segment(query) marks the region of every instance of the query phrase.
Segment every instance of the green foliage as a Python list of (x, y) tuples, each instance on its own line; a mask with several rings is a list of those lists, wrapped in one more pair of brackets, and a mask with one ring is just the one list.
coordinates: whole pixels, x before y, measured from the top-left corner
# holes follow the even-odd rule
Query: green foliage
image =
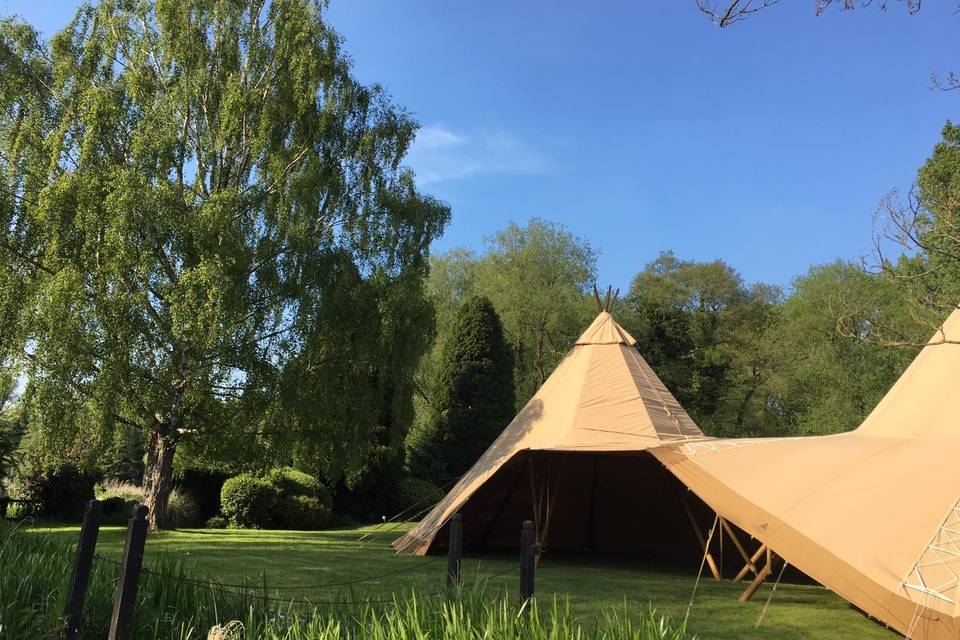
[(260, 1), (199, 0), (188, 7), (168, 2), (103, 2), (82, 6), (72, 22), (47, 43), (30, 27), (11, 18), (0, 21), (0, 219), (6, 231), (0, 253), (0, 362), (28, 375), (33, 416), (51, 452), (82, 444), (97, 452), (122, 443), (118, 431), (138, 430), (148, 451), (143, 483), (152, 518), (162, 523), (177, 448), (209, 464), (255, 455), (288, 459), (291, 449), (330, 479), (360, 476), (369, 451), (399, 445), (409, 424), (412, 373), (430, 333), (422, 287), (429, 245), (449, 220), (449, 208), (417, 191), (412, 173), (401, 166), (418, 126), (378, 85), (366, 86), (352, 78), (349, 60), (320, 0)]
[(775, 287), (761, 284), (747, 285), (733, 268), (721, 261), (705, 262), (683, 261), (666, 251), (635, 277), (621, 307), (620, 319), (638, 342), (637, 347), (702, 430), (711, 435), (757, 435), (771, 431), (763, 387), (768, 373), (769, 356), (762, 338), (775, 317), (781, 294)]
[(464, 473), (509, 423), (514, 413), (513, 354), (504, 338), (502, 326), (493, 305), (488, 299), (477, 296), (468, 299), (461, 307), (454, 325), (444, 344), (443, 355), (435, 386), (431, 391), (430, 421), (412, 430), (408, 443), (408, 464), (412, 475), (440, 483)]
[(515, 352), (517, 403), (518, 410), (533, 395), (572, 346), (574, 341), (595, 315), (593, 304), (585, 294), (596, 281), (596, 252), (584, 238), (575, 236), (561, 225), (532, 217), (525, 227), (512, 223), (488, 240), (488, 251), (477, 267), (476, 292), (490, 299), (502, 321), (505, 333)]
[(274, 509), (280, 498), (277, 488), (270, 481), (248, 474), (241, 474), (228, 479), (223, 486), (221, 492), (221, 502), (223, 515), (228, 518), (233, 525), (242, 527), (267, 528), (271, 526)]
[(79, 521), (82, 517), (87, 502), (95, 497), (94, 488), (99, 479), (98, 474), (80, 468), (73, 464), (68, 463), (52, 466), (35, 457), (30, 457), (18, 476), (15, 486), (15, 492), (18, 499), (37, 502), (29, 508), (34, 515), (48, 519), (68, 521)]
[(625, 300), (621, 320), (638, 341), (638, 349), (707, 434), (733, 436), (794, 435), (835, 433), (855, 428), (879, 400), (916, 353), (916, 347), (892, 348), (878, 344), (891, 331), (911, 345), (919, 342), (927, 328), (916, 317), (908, 301), (909, 294), (889, 278), (867, 272), (860, 266), (841, 262), (813, 267), (807, 274), (794, 280), (790, 296), (783, 300), (776, 289), (760, 284), (747, 286), (732, 268), (721, 262), (706, 263), (684, 262), (667, 252), (637, 275)]
[(294, 530), (321, 530), (329, 527), (333, 520), (333, 514), (329, 506), (315, 496), (305, 495), (295, 495), (281, 498), (274, 507), (273, 523), (276, 528)]
[(107, 524), (121, 525), (126, 524), (132, 513), (133, 506), (140, 500), (133, 501), (127, 500), (120, 496), (116, 495), (112, 496), (97, 498), (101, 500), (102, 518), (102, 523)]
[(4, 482), (14, 467), (17, 459), (16, 455), (19, 442), (19, 438), (12, 424), (4, 420), (0, 417), (0, 494), (3, 490)]
[[(561, 225), (533, 217), (524, 227), (513, 223), (487, 240), (485, 252), (480, 257), (467, 250), (455, 249), (433, 258), (427, 286), (428, 294), (437, 311), (438, 337), (430, 354), (423, 362), (418, 375), (422, 388), (429, 389), (435, 385), (447, 337), (453, 329), (458, 310), (465, 300), (474, 294), (489, 297), (501, 319), (506, 337), (514, 352), (516, 407), (524, 405), (572, 346), (574, 341), (595, 315), (593, 304), (586, 294), (596, 279), (596, 252), (585, 239), (573, 235)], [(426, 420), (429, 413), (425, 398), (421, 398), (419, 421)]]
[(326, 493), (322, 485), (315, 477), (290, 467), (282, 467), (271, 470), (265, 478), (276, 486), (281, 496), (286, 497), (300, 495), (318, 497), (322, 491)]
[(783, 305), (774, 324), (769, 328), (766, 339), (771, 356), (768, 385), (771, 410), (776, 410), (781, 432), (796, 435), (837, 433), (857, 427), (888, 390), (917, 353), (917, 347), (894, 348), (876, 343), (874, 331), (894, 331), (911, 342), (923, 341), (926, 329), (914, 319), (904, 292), (896, 288), (888, 278), (866, 272), (857, 265), (836, 262), (811, 268), (807, 274), (794, 280), (792, 294)]
[(414, 519), (422, 512), (428, 509), (437, 503), (443, 498), (444, 494), (436, 485), (426, 480), (409, 476), (405, 476), (398, 481), (393, 490), (390, 503), (391, 517), (403, 513), (406, 520)]
[[(15, 384), (12, 371), (0, 369), (0, 496), (4, 493), (5, 482), (15, 468), (19, 459), (18, 450), (25, 431), (25, 419), (23, 405), (15, 395), (14, 390)], [(2, 353), (0, 353), (0, 365), (2, 365)]]
[(204, 527), (208, 529), (224, 529), (228, 527), (229, 523), (228, 519), (222, 516), (212, 516), (205, 521)]
[(169, 498), (169, 526), (173, 528), (188, 528), (200, 526), (204, 521), (199, 507), (196, 501), (191, 494), (174, 489)]
[(333, 518), (332, 508), (333, 502), (329, 492), (317, 479), (310, 475), (289, 467), (272, 469), (265, 478), (276, 488), (279, 498), (272, 509), (272, 526), (283, 529), (308, 530), (322, 529), (330, 526)]
[(223, 484), (231, 475), (227, 473), (213, 470), (193, 468), (186, 468), (176, 472), (174, 482), (175, 490), (191, 497), (196, 504), (198, 511), (198, 516), (202, 521), (219, 513), (221, 509), (220, 497)]

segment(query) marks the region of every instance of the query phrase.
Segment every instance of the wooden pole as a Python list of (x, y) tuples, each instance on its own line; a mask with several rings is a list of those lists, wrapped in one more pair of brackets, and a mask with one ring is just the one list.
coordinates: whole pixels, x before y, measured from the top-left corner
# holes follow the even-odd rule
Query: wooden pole
[(73, 640), (79, 637), (82, 620), (82, 611), (87, 591), (89, 580), (100, 524), (102, 509), (100, 501), (96, 500), (89, 500), (86, 505), (76, 553), (74, 566), (69, 585), (69, 591), (64, 612), (64, 635), (67, 640)]
[(449, 588), (455, 588), (461, 585), (462, 552), (463, 530), (462, 514), (458, 512), (452, 515), (449, 525), (447, 582)]
[(758, 571), (754, 561), (749, 555), (740, 542), (735, 532), (725, 518), (720, 518), (721, 525), (728, 535), (736, 548), (745, 562), (749, 570), (756, 574)]
[(144, 505), (138, 504), (133, 507), (132, 515), (129, 520), (126, 540), (121, 564), (120, 575), (116, 589), (108, 640), (132, 640), (132, 631), (134, 608), (142, 563), (144, 547), (148, 524), (146, 519), (149, 509)]
[(524, 610), (529, 610), (527, 606), (534, 596), (534, 584), (535, 564), (534, 559), (539, 551), (539, 545), (536, 541), (536, 535), (533, 522), (528, 520), (523, 522), (521, 534), (520, 577), (520, 597)]
[(678, 487), (677, 493), (693, 530), (705, 555), (704, 557), (714, 579), (719, 582), (722, 578), (715, 561), (707, 547), (707, 543), (702, 532), (700, 531), (699, 526), (684, 493), (684, 489)]
[[(757, 563), (766, 550), (766, 544), (762, 544), (760, 546), (750, 559), (754, 566), (754, 572), (755, 574), (760, 571), (755, 568)], [(735, 577), (733, 581), (738, 582), (744, 578), (751, 569), (750, 565), (745, 565)]]
[(774, 557), (768, 546), (766, 552), (766, 562), (764, 566), (738, 599), (741, 602), (746, 602), (750, 600), (763, 583), (772, 573), (772, 566)]
[(620, 288), (616, 289), (614, 293), (607, 312), (611, 313), (614, 306), (618, 298), (620, 292)]
[(598, 314), (603, 311), (603, 307), (600, 299), (599, 292), (595, 284), (592, 291), (593, 292)]

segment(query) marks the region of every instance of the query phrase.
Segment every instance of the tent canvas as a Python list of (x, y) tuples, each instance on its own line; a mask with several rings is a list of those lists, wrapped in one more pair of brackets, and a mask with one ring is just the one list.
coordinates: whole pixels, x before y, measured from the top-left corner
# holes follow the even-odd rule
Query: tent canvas
[(745, 440), (712, 440), (664, 446), (651, 452), (686, 485), (718, 513), (770, 547), (782, 558), (874, 617), (913, 639), (936, 640), (960, 637), (960, 471), (960, 311), (955, 311), (858, 429), (848, 433), (817, 437)]
[[(454, 513), (460, 511), (464, 519), (464, 546), (516, 548), (521, 521), (534, 519), (540, 543), (549, 549), (591, 549), (640, 552), (655, 547), (686, 545), (693, 557), (702, 554), (679, 500), (676, 480), (644, 451), (667, 442), (686, 442), (704, 438), (700, 430), (636, 350), (635, 341), (606, 311), (602, 311), (543, 385), (483, 455), (415, 528), (394, 543), (396, 550), (419, 555), (446, 542), (440, 530)], [(656, 527), (651, 523), (652, 513), (658, 513)]]

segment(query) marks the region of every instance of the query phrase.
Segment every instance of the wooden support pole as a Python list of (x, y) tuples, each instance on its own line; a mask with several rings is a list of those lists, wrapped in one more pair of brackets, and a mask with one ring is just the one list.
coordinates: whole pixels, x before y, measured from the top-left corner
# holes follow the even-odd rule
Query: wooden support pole
[(82, 621), (82, 611), (87, 591), (98, 535), (102, 510), (100, 500), (89, 500), (86, 505), (78, 545), (76, 551), (75, 561), (69, 585), (69, 591), (64, 612), (64, 635), (67, 640), (73, 640), (80, 637), (80, 629)]
[[(766, 552), (766, 547), (765, 543), (760, 546), (750, 559), (753, 564), (753, 570), (755, 574), (760, 571), (756, 568), (756, 564), (760, 559), (762, 555)], [(738, 572), (733, 581), (738, 582), (742, 580), (751, 569), (751, 565), (746, 565)]]
[(684, 492), (686, 490), (678, 487), (677, 493), (686, 513), (687, 517), (705, 555), (705, 559), (708, 566), (714, 579), (719, 582), (722, 578), (715, 561), (707, 546), (707, 542), (699, 528), (698, 524)]
[(594, 284), (593, 290), (594, 298), (597, 308), (597, 312), (600, 313), (603, 311), (603, 308), (597, 287)]
[(448, 560), (447, 577), (447, 585), (451, 588), (458, 588), (461, 584), (462, 553), (463, 531), (463, 525), (462, 514), (458, 512), (453, 514), (449, 524)]
[(523, 522), (521, 534), (520, 575), (520, 597), (524, 612), (529, 610), (528, 605), (534, 596), (535, 558), (541, 547), (536, 541), (536, 535), (533, 522), (528, 520)]
[(144, 505), (138, 504), (133, 507), (132, 515), (129, 520), (126, 540), (121, 565), (120, 574), (116, 589), (108, 640), (132, 640), (132, 632), (134, 608), (141, 569), (148, 522), (146, 518), (149, 509)]
[(773, 565), (774, 557), (768, 546), (766, 552), (766, 562), (764, 566), (738, 599), (741, 602), (746, 602), (750, 600), (763, 583), (771, 574), (773, 570), (772, 563)]
[(747, 552), (740, 542), (735, 532), (726, 519), (720, 518), (721, 525), (726, 532), (744, 561), (749, 570), (756, 574), (758, 571), (754, 561)]

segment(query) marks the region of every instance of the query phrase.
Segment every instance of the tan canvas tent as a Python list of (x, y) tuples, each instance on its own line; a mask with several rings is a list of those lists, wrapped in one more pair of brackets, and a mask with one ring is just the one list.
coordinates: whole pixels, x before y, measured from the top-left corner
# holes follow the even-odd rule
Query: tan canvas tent
[(414, 529), (393, 544), (400, 552), (422, 554), (447, 542), (441, 531), (452, 514), (460, 510), (464, 519), (464, 546), (517, 548), (521, 521), (531, 518), (535, 522), (540, 543), (548, 549), (648, 552), (652, 550), (680, 551), (683, 558), (703, 554), (689, 523), (690, 507), (677, 493), (678, 482), (645, 450), (665, 443), (703, 438), (702, 433), (633, 346), (636, 341), (604, 310), (581, 336), (560, 365), (491, 446), (433, 510)]
[(960, 638), (960, 506), (960, 343), (960, 316), (956, 310), (860, 427), (849, 433), (823, 437), (747, 440), (714, 440), (664, 447), (653, 452), (677, 477), (715, 510), (769, 546), (781, 557), (869, 614), (911, 638), (933, 640)]

